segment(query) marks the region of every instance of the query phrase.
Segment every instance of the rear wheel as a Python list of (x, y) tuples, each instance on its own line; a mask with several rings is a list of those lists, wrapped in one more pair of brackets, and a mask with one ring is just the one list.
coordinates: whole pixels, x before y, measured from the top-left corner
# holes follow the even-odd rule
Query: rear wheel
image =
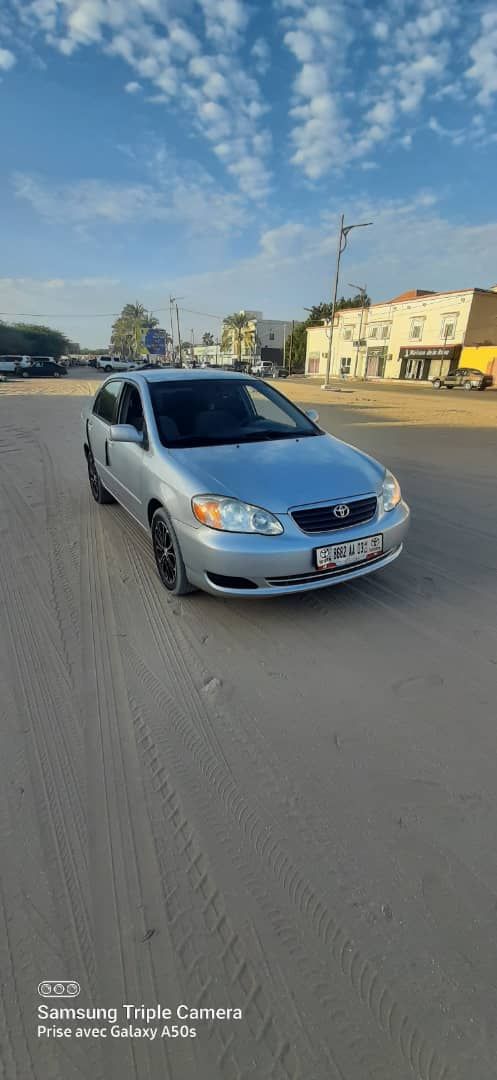
[(166, 589), (176, 596), (187, 595), (195, 590), (188, 580), (183, 559), (178, 541), (170, 518), (166, 511), (160, 508), (155, 513), (152, 520), (152, 540), (157, 569), (162, 582)]
[(106, 365), (104, 370), (109, 373), (110, 372), (112, 372), (112, 368), (111, 365)]
[(466, 380), (463, 385), (465, 390), (467, 391), (471, 391), (472, 389), (472, 385), (471, 381), (467, 380)]
[(91, 449), (89, 449), (87, 458), (88, 472), (90, 487), (93, 497), (98, 504), (108, 504), (115, 501), (113, 497), (103, 485), (101, 481)]
[(59, 378), (60, 376), (60, 372), (56, 371), (53, 372), (53, 377), (55, 378)]
[(433, 381), (433, 388), (438, 390), (439, 389), (441, 388), (442, 384), (440, 379), (438, 378)]

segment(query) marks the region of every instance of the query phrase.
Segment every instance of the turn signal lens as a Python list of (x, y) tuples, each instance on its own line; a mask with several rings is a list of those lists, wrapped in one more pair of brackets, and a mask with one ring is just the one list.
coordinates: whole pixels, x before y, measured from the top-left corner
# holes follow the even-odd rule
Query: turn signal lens
[(208, 527), (221, 531), (240, 533), (254, 533), (264, 535), (278, 535), (284, 531), (281, 522), (269, 512), (261, 508), (237, 500), (224, 497), (206, 496), (198, 496), (192, 499), (192, 509), (197, 520)]

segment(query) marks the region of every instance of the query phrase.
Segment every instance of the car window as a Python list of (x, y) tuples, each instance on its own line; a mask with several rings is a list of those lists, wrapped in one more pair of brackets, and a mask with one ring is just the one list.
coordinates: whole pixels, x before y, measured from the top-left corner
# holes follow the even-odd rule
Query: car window
[[(258, 418), (263, 418), (278, 423), (282, 422), (281, 408), (279, 404), (269, 398), (258, 387), (252, 386), (248, 386), (247, 391), (249, 396), (255, 413)], [(297, 426), (297, 417), (286, 417), (284, 423), (295, 430)]]
[(93, 408), (93, 413), (107, 423), (112, 423), (114, 418), (116, 406), (123, 385), (122, 381), (115, 380), (106, 383), (99, 393), (95, 401)]
[(321, 435), (321, 431), (289, 401), (272, 388), (260, 386), (255, 382), (232, 378), (224, 379), (167, 380), (150, 383), (150, 393), (160, 439), (169, 448), (232, 444)]
[(145, 424), (143, 408), (140, 394), (138, 388), (134, 385), (126, 383), (119, 412), (119, 423), (124, 424), (129, 424), (136, 428), (138, 431), (143, 432)]

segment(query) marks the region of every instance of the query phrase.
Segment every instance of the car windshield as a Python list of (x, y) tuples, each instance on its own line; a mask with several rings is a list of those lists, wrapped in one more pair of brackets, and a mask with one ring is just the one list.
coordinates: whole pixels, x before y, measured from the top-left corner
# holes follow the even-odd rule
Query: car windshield
[(201, 446), (245, 443), (319, 436), (324, 433), (289, 401), (276, 391), (255, 381), (229, 378), (225, 379), (166, 380), (150, 384), (151, 399), (161, 442), (169, 448), (189, 448)]

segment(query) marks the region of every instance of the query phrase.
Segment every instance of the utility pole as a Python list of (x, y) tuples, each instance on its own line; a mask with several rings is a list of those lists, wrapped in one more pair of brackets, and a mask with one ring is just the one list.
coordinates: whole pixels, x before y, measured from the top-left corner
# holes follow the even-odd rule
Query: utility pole
[(336, 269), (334, 284), (332, 304), (331, 320), (325, 382), (321, 388), (327, 390), (329, 389), (330, 370), (332, 359), (332, 351), (334, 324), (335, 318), (341, 257), (347, 247), (348, 235), (354, 228), (371, 226), (373, 223), (360, 223), (348, 226), (344, 226), (344, 215), (342, 214), (340, 220), (340, 226), (338, 239)]
[(176, 311), (177, 327), (178, 337), (179, 359), (180, 364), (182, 364), (182, 349), (180, 328), (179, 315), (179, 310), (177, 302), (175, 302)]
[(179, 316), (178, 300), (184, 298), (175, 298), (171, 296), (170, 298), (171, 312), (171, 329), (173, 326), (173, 307), (175, 307), (176, 311), (177, 330), (178, 336), (179, 362), (180, 366), (182, 362), (181, 349), (181, 338)]
[(171, 357), (173, 363), (174, 361), (174, 338), (173, 315), (173, 299), (171, 296), (169, 301), (170, 313), (171, 337)]
[(363, 319), (365, 304), (365, 297), (367, 293), (367, 285), (362, 286), (352, 283), (348, 283), (349, 287), (357, 289), (361, 297), (361, 310), (359, 334), (356, 350), (356, 354), (354, 372), (354, 376), (357, 376), (357, 371), (359, 356), (359, 350), (361, 346)]
[(291, 375), (291, 370), (293, 355), (294, 328), (294, 320), (292, 320), (292, 327), (290, 345), (290, 351), (288, 368), (289, 376)]

